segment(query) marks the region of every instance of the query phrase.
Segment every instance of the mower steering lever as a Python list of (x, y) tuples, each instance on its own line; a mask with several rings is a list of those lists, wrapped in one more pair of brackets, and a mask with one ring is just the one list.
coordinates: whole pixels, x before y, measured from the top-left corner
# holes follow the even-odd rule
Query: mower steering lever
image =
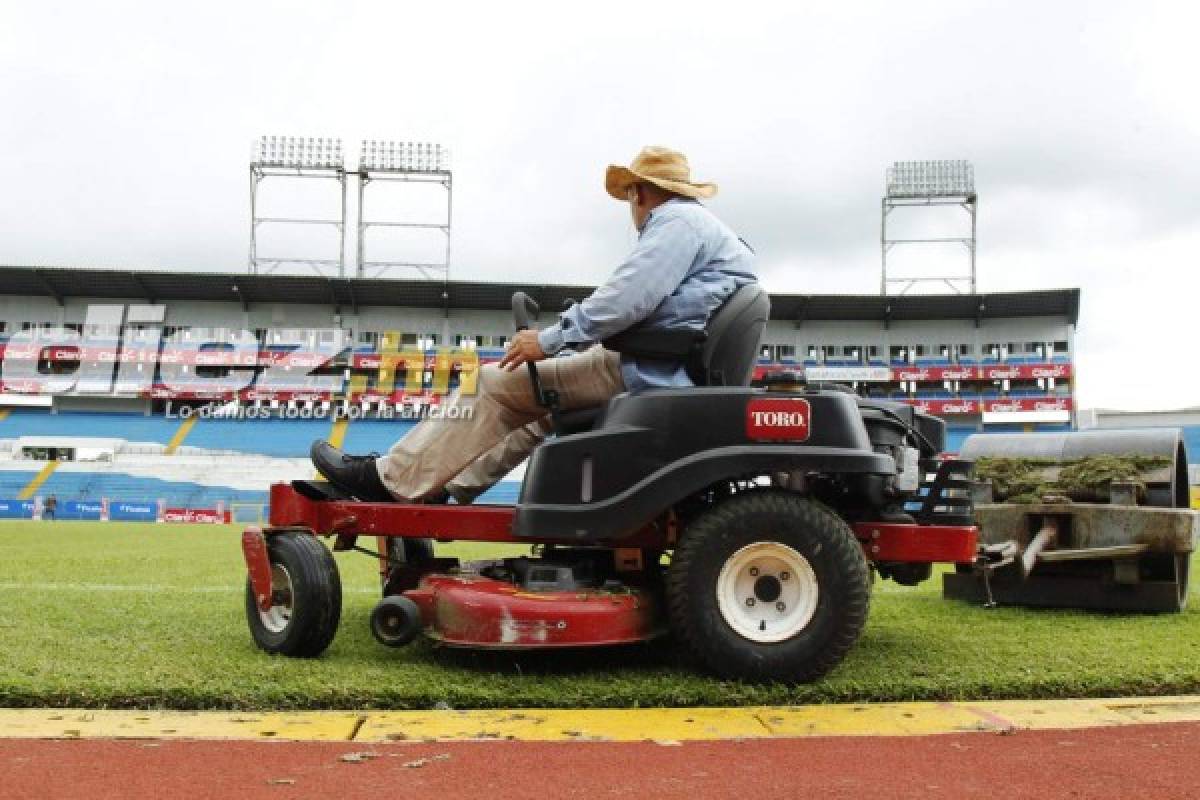
[[(536, 321), (540, 310), (538, 303), (525, 293), (518, 291), (513, 294), (511, 300), (515, 330), (519, 332), (530, 328), (531, 321)], [(536, 402), (553, 413), (557, 412), (558, 400), (557, 391), (551, 389), (543, 390), (535, 362), (529, 361), (527, 365), (534, 397)]]

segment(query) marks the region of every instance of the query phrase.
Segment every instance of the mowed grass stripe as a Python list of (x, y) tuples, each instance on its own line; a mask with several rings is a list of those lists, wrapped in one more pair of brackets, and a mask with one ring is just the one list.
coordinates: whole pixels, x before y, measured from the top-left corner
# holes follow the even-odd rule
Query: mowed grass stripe
[[(877, 582), (868, 628), (845, 662), (824, 681), (805, 686), (755, 685), (720, 681), (696, 671), (669, 638), (636, 648), (545, 654), (485, 654), (438, 649), (423, 641), (396, 651), (376, 644), (365, 622), (378, 594), (377, 562), (359, 554), (337, 554), (346, 593), (341, 631), (323, 658), (304, 660), (269, 657), (254, 647), (245, 624), (240, 529), (230, 525), (0, 522), (0, 586), (12, 586), (1, 594), (0, 635), (6, 654), (0, 661), (0, 706), (132, 707), (254, 709), (362, 709), (760, 706), (839, 702), (1189, 694), (1200, 692), (1200, 613), (1195, 606), (1184, 614), (1125, 616), (1066, 611), (981, 608), (941, 599), (938, 581), (911, 589)], [(439, 554), (478, 558), (515, 549), (464, 543), (438, 547)]]

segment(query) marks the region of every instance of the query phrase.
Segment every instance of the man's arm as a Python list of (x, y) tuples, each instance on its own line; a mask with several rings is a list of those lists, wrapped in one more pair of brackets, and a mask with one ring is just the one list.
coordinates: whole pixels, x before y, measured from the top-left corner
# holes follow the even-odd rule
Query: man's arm
[(700, 248), (700, 239), (686, 219), (674, 218), (652, 219), (632, 252), (607, 281), (584, 300), (561, 314), (559, 322), (537, 333), (537, 344), (545, 355), (553, 355), (567, 345), (587, 344), (605, 339), (635, 325), (647, 316), (682, 283)]

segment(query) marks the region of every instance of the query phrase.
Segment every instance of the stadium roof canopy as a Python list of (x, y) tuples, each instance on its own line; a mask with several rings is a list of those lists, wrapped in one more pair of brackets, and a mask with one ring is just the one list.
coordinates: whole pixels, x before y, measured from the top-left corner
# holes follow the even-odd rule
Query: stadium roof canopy
[[(482, 282), (336, 278), (308, 276), (10, 266), (0, 266), (0, 295), (51, 297), (61, 305), (69, 298), (118, 300), (153, 303), (180, 301), (241, 302), (245, 308), (258, 303), (283, 303), (325, 305), (351, 310), (366, 306), (499, 310), (508, 309), (513, 291), (525, 290), (546, 310), (561, 309), (568, 298), (581, 299), (593, 290), (588, 286), (507, 284)], [(1023, 317), (1064, 317), (1077, 324), (1081, 291), (1077, 288), (968, 295), (833, 295), (771, 294), (773, 320), (840, 320), (889, 321), (946, 319), (985, 319)]]

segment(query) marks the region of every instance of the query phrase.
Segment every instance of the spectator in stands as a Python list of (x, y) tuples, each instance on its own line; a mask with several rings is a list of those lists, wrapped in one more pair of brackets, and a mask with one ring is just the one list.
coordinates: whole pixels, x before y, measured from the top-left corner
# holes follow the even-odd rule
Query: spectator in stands
[(43, 503), (43, 509), (42, 516), (43, 520), (51, 520), (56, 519), (57, 499), (54, 494), (50, 494)]
[[(636, 326), (648, 329), (703, 329), (711, 313), (740, 286), (755, 281), (752, 250), (698, 201), (716, 194), (715, 184), (692, 182), (685, 155), (662, 147), (644, 147), (629, 167), (611, 165), (606, 172), (605, 188), (612, 197), (629, 203), (639, 238), (632, 252), (599, 289), (561, 314), (559, 321), (544, 329), (517, 332), (499, 363), (482, 367), (475, 396), (452, 395), (445, 404), (472, 409), (467, 417), (422, 420), (383, 457), (347, 455), (323, 440), (314, 443), (311, 454), (315, 466), (332, 484), (365, 501), (425, 500), (443, 497), (448, 488), (460, 499), (471, 499), (526, 457), (541, 439), (547, 411), (535, 402), (523, 363), (543, 361), (566, 347), (582, 348)], [(598, 406), (623, 390), (692, 385), (681, 362), (634, 359), (594, 345), (580, 353), (546, 361), (540, 370), (542, 386), (558, 391), (562, 410)]]

